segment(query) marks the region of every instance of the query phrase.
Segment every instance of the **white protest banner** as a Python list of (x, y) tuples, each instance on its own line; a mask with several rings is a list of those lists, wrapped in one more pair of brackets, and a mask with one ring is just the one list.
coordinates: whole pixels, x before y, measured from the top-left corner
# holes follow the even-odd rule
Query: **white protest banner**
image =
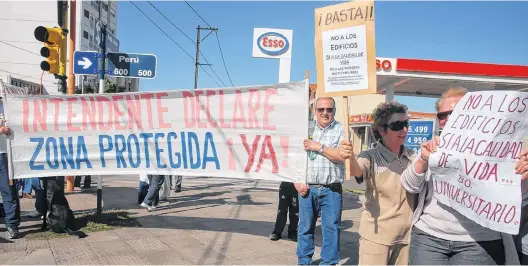
[(11, 121), (10, 126), (13, 132), (12, 146), (14, 178), (20, 178), (73, 175), (140, 174), (155, 174), (222, 177), (298, 182), (304, 182), (307, 156), (302, 143), (307, 136), (308, 80), (305, 81), (263, 86), (157, 92), (87, 95), (37, 96), (9, 95), (9, 105), (6, 112)]
[(527, 135), (528, 93), (505, 91), (497, 92), (484, 91), (467, 93), (456, 106), (441, 134), (438, 150), (430, 157), (429, 164), (434, 180), (434, 193), (440, 202), (451, 207), (463, 215), (481, 225), (496, 231), (512, 234), (518, 234), (519, 228), (521, 205), (521, 184), (520, 175), (515, 174), (514, 166), (523, 147), (523, 141)]

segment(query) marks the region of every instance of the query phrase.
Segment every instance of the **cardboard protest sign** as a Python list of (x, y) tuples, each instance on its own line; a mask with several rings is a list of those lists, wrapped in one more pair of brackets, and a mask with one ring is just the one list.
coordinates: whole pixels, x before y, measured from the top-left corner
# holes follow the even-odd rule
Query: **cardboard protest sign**
[(307, 136), (308, 80), (305, 81), (263, 86), (157, 92), (85, 95), (38, 96), (10, 95), (6, 112), (11, 121), (10, 126), (14, 133), (12, 141), (12, 155), (14, 178), (20, 178), (73, 175), (140, 174), (154, 174), (223, 177), (298, 182), (304, 182), (307, 156), (302, 143)]
[(318, 97), (331, 96), (349, 96), (376, 93), (376, 65), (374, 19), (374, 1), (354, 1), (341, 4), (324, 7), (315, 10), (315, 45), (317, 76), (317, 91)]
[(523, 142), (527, 135), (528, 93), (505, 91), (497, 92), (484, 91), (467, 93), (456, 106), (441, 134), (439, 149), (430, 157), (429, 166), (433, 175), (435, 197), (442, 203), (451, 207), (463, 215), (481, 225), (496, 231), (512, 234), (517, 234), (519, 229), (521, 206), (521, 184), (520, 175), (515, 174), (515, 163), (523, 148)]

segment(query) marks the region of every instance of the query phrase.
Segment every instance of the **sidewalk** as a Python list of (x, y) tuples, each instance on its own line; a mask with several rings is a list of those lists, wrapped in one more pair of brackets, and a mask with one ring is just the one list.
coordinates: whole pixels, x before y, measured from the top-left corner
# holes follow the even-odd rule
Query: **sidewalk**
[[(40, 230), (40, 221), (31, 221), (25, 216), (20, 229), (25, 238), (8, 241), (2, 225), (3, 233), (0, 237), (0, 260), (5, 264), (210, 264), (241, 265), (284, 264), (295, 265), (297, 261), (295, 253), (296, 243), (286, 239), (274, 242), (269, 240), (268, 236), (273, 229), (277, 207), (278, 185), (275, 189), (245, 180), (231, 180), (231, 184), (223, 181), (217, 184), (209, 184), (213, 179), (206, 179), (197, 185), (184, 179), (182, 193), (171, 192), (169, 199), (153, 212), (149, 212), (137, 206), (137, 178), (125, 177), (104, 178), (103, 201), (104, 209), (116, 209), (131, 212), (142, 227), (122, 227), (114, 230), (91, 233), (83, 239), (67, 236), (55, 237), (43, 240), (32, 239), (31, 235)], [(357, 195), (346, 193), (344, 199), (341, 240), (341, 264), (357, 265), (358, 228), (361, 206)], [(71, 207), (75, 211), (84, 211), (94, 209), (96, 205), (95, 188), (87, 192), (76, 192), (67, 196)], [(321, 245), (321, 231), (319, 222), (316, 229), (316, 251), (313, 262), (318, 264)], [(23, 213), (33, 210), (33, 199), (21, 199)]]

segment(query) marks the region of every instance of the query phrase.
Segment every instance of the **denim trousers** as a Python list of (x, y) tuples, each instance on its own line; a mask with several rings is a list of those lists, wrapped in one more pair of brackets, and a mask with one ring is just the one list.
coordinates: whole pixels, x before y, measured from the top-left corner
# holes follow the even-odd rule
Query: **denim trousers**
[(24, 179), (24, 187), (23, 191), (24, 193), (29, 194), (31, 193), (32, 189), (35, 190), (42, 189), (41, 187), (39, 178), (26, 178), (28, 179)]
[(144, 199), (143, 202), (149, 206), (153, 206), (153, 202), (154, 204), (156, 200), (156, 196), (159, 200), (159, 192), (163, 184), (165, 179), (165, 175), (148, 175), (149, 183), (150, 183), (147, 194)]
[(444, 240), (428, 234), (415, 227), (412, 228), (409, 256), (409, 265), (504, 265), (505, 261), (505, 253), (502, 239), (490, 241), (466, 242)]
[(343, 201), (342, 198), (342, 188), (339, 183), (338, 186), (333, 188), (314, 185), (310, 185), (308, 193), (304, 197), (299, 194), (299, 217), (298, 234), (297, 253), (299, 265), (308, 265), (312, 264), (312, 258), (315, 251), (314, 235), (315, 227), (319, 212), (321, 215), (322, 237), (321, 261), (319, 265), (336, 265), (340, 260), (340, 245), (341, 217)]
[(7, 153), (0, 153), (0, 192), (2, 196), (4, 212), (5, 212), (5, 221), (6, 227), (12, 227), (17, 228), (20, 224), (20, 204), (19, 199), (15, 185), (11, 186), (9, 183)]

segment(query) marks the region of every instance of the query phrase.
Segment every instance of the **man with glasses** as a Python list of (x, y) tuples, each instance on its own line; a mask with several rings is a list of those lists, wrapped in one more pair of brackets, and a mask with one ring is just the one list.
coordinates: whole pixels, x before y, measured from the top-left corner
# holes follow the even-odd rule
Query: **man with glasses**
[[(433, 140), (422, 143), (420, 152), (411, 165), (402, 175), (401, 181), (404, 188), (409, 192), (418, 195), (418, 202), (413, 217), (409, 261), (409, 265), (422, 265), (426, 264), (445, 265), (459, 265), (463, 264), (482, 265), (505, 264), (505, 252), (500, 233), (484, 227), (467, 218), (453, 209), (438, 202), (433, 192), (433, 181), (434, 177), (429, 169), (429, 156), (436, 151), (440, 139), (436, 135)], [(465, 94), (466, 90), (462, 88), (452, 88), (444, 93), (437, 104), (437, 116), (440, 129), (444, 128), (455, 106)]]
[(304, 146), (309, 155), (306, 183), (298, 183), (294, 185), (299, 193), (299, 213), (298, 236), (297, 253), (299, 265), (310, 265), (315, 251), (314, 238), (315, 223), (320, 212), (323, 238), (323, 245), (321, 251), (321, 265), (336, 265), (340, 260), (340, 250), (339, 243), (341, 227), (342, 197), (342, 183), (344, 179), (344, 160), (341, 156), (338, 149), (339, 144), (344, 138), (344, 126), (335, 120), (335, 102), (331, 97), (319, 98), (316, 102), (316, 123), (312, 138), (304, 140)]

